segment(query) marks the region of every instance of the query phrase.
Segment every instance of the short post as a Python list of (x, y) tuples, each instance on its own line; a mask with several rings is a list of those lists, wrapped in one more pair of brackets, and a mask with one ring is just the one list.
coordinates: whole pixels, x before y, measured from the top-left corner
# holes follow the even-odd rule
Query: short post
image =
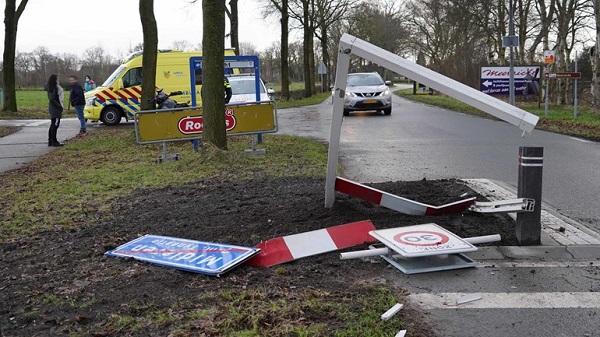
[(518, 190), (518, 198), (530, 198), (535, 200), (534, 212), (525, 212), (517, 213), (516, 228), (516, 238), (521, 246), (541, 245), (541, 220), (542, 198), (542, 180), (543, 166), (543, 147), (533, 146), (520, 146), (519, 151)]

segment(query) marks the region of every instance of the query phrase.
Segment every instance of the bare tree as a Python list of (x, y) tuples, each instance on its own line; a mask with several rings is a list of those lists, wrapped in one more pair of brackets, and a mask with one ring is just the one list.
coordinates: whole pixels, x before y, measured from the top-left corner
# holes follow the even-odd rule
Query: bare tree
[[(289, 0), (268, 0), (281, 15), (280, 22), (281, 33), (280, 38), (280, 44), (281, 64), (280, 62), (281, 84), (282, 88), (281, 93), (282, 98), (286, 100), (290, 98), (290, 94), (289, 55)], [(272, 11), (266, 10), (267, 14), (274, 12)]]
[(158, 36), (157, 25), (154, 13), (154, 0), (140, 0), (139, 5), (139, 10), (143, 31), (143, 47), (142, 72), (142, 87), (141, 106), (142, 110), (149, 110), (157, 108), (154, 103), (149, 101), (155, 96), (156, 71), (158, 47)]
[(190, 48), (190, 44), (188, 41), (184, 40), (175, 40), (177, 41), (173, 41), (171, 45), (172, 49), (177, 50), (185, 51), (189, 49)]
[(5, 9), (5, 16), (4, 20), (5, 26), (5, 33), (3, 59), (2, 67), (4, 91), (5, 93), (5, 102), (4, 111), (8, 111), (17, 112), (15, 77), (15, 65), (16, 43), (18, 22), (29, 0), (21, 0), (18, 6), (16, 4), (16, 0), (6, 0)]
[(230, 31), (229, 35), (231, 43), (231, 47), (235, 50), (236, 55), (240, 55), (239, 34), (239, 21), (238, 4), (238, 0), (229, 0), (229, 8), (225, 7), (225, 10), (229, 19), (230, 25)]
[(594, 8), (595, 22), (595, 32), (596, 36), (595, 47), (593, 47), (592, 62), (593, 71), (591, 88), (593, 103), (595, 105), (600, 105), (600, 0), (594, 0), (593, 4)]
[(224, 116), (224, 86), (223, 82), (224, 66), (224, 60), (225, 14), (225, 0), (202, 0), (203, 16), (203, 48), (202, 69), (203, 83), (202, 88), (203, 112), (204, 122), (203, 139), (214, 145), (220, 149), (227, 150), (227, 145), (226, 128)]

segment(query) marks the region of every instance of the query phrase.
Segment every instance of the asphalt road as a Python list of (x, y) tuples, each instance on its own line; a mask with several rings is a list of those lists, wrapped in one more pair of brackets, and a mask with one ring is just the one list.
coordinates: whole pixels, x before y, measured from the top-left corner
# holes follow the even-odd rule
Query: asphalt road
[[(340, 154), (347, 177), (364, 182), (453, 178), (485, 178), (497, 180), (516, 186), (517, 176), (518, 148), (522, 145), (539, 145), (545, 148), (543, 199), (566, 215), (600, 230), (600, 172), (600, 143), (538, 130), (522, 138), (519, 129), (507, 123), (468, 115), (394, 97), (393, 113), (390, 117), (368, 112), (352, 114), (344, 118)], [(280, 130), (284, 133), (298, 134), (324, 140), (328, 139), (332, 106), (329, 100), (318, 106), (280, 110), (279, 115)]]
[[(600, 144), (538, 130), (523, 138), (517, 128), (503, 122), (476, 117), (408, 101), (395, 96), (392, 116), (386, 116), (369, 113), (356, 113), (344, 118), (340, 154), (345, 170), (344, 176), (363, 182), (452, 178), (485, 178), (499, 180), (515, 186), (517, 182), (518, 147), (522, 145), (537, 144), (545, 147), (544, 178), (544, 200), (565, 214), (600, 230), (600, 205), (598, 195), (600, 188), (600, 175), (596, 167), (600, 164)], [(408, 302), (421, 308), (440, 336), (451, 337), (479, 336), (494, 337), (519, 336), (543, 337), (600, 336), (600, 321), (597, 317), (600, 310), (600, 270), (598, 259), (556, 261), (545, 258), (538, 260), (533, 257), (520, 261), (475, 259), (486, 263), (487, 267), (421, 274), (405, 275), (382, 262), (382, 278), (409, 291)], [(328, 101), (318, 106), (280, 110), (279, 122), (280, 132), (312, 137), (323, 140), (328, 140), (332, 104)], [(457, 306), (455, 300), (465, 294), (481, 294), (481, 300)]]

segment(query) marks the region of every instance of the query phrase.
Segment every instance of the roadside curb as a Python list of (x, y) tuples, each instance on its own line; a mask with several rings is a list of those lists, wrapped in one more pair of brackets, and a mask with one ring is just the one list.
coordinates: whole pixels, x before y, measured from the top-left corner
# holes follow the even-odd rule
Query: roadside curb
[(600, 245), (574, 245), (572, 246), (491, 246), (479, 247), (478, 251), (465, 254), (476, 260), (500, 260), (513, 259), (518, 260), (522, 259), (529, 260), (562, 260), (585, 259), (600, 259)]
[[(558, 211), (544, 202), (541, 216), (542, 228), (542, 244), (549, 246), (553, 245), (571, 247), (579, 245), (600, 245), (600, 234), (580, 223), (559, 213)], [(468, 186), (477, 192), (492, 201), (512, 199), (517, 197), (516, 190), (509, 186), (503, 185), (487, 179), (462, 179)], [(511, 218), (516, 219), (516, 213), (508, 213)]]

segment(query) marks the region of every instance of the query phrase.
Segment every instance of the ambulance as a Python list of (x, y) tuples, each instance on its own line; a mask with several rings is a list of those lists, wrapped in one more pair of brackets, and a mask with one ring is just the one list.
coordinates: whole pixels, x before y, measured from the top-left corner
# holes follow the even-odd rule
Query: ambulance
[[(100, 121), (107, 125), (116, 125), (120, 123), (122, 118), (133, 119), (136, 112), (140, 110), (142, 71), (142, 52), (135, 52), (127, 57), (124, 61), (109, 77), (102, 85), (86, 94), (86, 105), (84, 111), (84, 117), (90, 121)], [(184, 94), (172, 97), (180, 103), (191, 101), (190, 57), (201, 57), (202, 52), (185, 52), (173, 50), (160, 50), (157, 56), (156, 88), (163, 88), (165, 93), (180, 91)], [(201, 75), (200, 69), (195, 73), (197, 101), (200, 101)], [(234, 50), (226, 49), (224, 56), (235, 56)]]

